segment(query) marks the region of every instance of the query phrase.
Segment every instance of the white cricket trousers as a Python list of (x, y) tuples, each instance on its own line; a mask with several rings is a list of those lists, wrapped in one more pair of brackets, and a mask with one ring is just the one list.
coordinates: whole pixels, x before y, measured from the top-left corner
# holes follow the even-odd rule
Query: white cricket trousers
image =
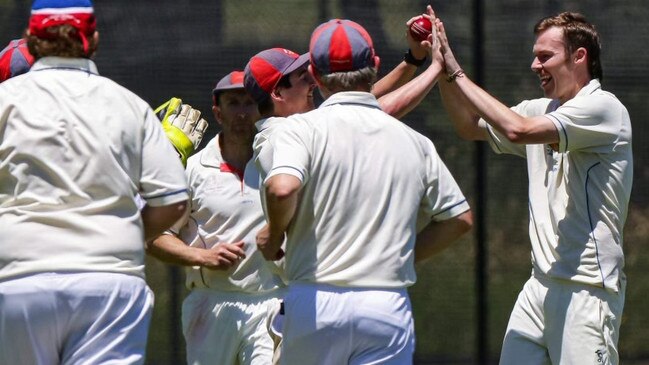
[(279, 298), (283, 291), (279, 289), (264, 293), (251, 293), (218, 291), (209, 289), (193, 289), (183, 303), (182, 310), (182, 320), (187, 352), (187, 364), (192, 365), (270, 365), (273, 360), (275, 344), (269, 332), (268, 323), (272, 308), (279, 306)]
[(395, 365), (412, 365), (415, 342), (414, 327), (411, 305), (406, 289), (371, 289), (338, 287), (329, 285), (296, 283), (290, 284), (284, 301), (285, 315), (283, 325), (283, 338), (280, 363), (284, 365), (367, 365), (372, 364)]
[(619, 363), (617, 347), (620, 324), (624, 304), (625, 282), (621, 282), (621, 289), (619, 293), (595, 286), (533, 275), (526, 283), (520, 293), (510, 317), (501, 352), (500, 365), (560, 365), (580, 365), (584, 364), (607, 365), (615, 365)]
[(59, 365), (109, 365), (143, 364), (154, 295), (141, 277), (123, 274), (86, 272), (82, 273), (43, 273), (0, 282), (0, 364)]

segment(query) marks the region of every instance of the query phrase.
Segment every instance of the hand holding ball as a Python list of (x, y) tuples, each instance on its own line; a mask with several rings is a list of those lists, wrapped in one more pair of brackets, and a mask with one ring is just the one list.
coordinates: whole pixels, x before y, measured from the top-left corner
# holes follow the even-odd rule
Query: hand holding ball
[(416, 20), (412, 22), (409, 28), (409, 31), (412, 37), (419, 42), (427, 40), (428, 36), (432, 33), (432, 25), (429, 19), (423, 16), (419, 16)]

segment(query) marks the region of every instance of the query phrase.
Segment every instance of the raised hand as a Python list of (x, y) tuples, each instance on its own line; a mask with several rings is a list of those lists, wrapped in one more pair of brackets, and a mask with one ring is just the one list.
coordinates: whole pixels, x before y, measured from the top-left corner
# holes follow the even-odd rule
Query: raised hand
[(449, 76), (455, 75), (462, 70), (453, 53), (450, 47), (443, 23), (440, 19), (436, 17), (430, 4), (427, 8), (428, 15), (434, 19), (433, 27), (433, 31), (439, 43), (439, 52), (434, 52), (433, 55), (434, 60), (443, 62), (445, 66), (446, 72)]
[(410, 31), (410, 27), (412, 23), (416, 21), (422, 15), (418, 15), (409, 19), (406, 23), (406, 37), (410, 51), (413, 57), (419, 60), (425, 59), (428, 55), (429, 51), (429, 43), (425, 41), (420, 41), (414, 38), (413, 37)]

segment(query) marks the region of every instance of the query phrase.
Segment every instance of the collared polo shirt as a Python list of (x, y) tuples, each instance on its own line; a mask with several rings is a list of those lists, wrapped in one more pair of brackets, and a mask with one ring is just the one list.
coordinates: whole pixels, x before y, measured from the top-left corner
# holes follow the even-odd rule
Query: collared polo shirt
[(0, 280), (46, 271), (104, 271), (144, 276), (143, 228), (140, 213), (134, 199), (138, 192), (151, 206), (163, 206), (187, 200), (188, 194), (182, 166), (151, 108), (138, 96), (110, 80), (98, 75), (96, 65), (89, 59), (47, 57), (37, 61), (28, 73), (12, 78), (0, 84)]
[(266, 177), (272, 167), (273, 157), (273, 136), (277, 126), (287, 119), (286, 118), (280, 117), (271, 117), (259, 120), (256, 124), (258, 130), (253, 143), (253, 150), (254, 152), (253, 159), (260, 173), (262, 182)]
[(558, 146), (513, 144), (493, 128), (488, 125), (489, 141), (495, 152), (516, 154), (527, 159), (529, 183), (529, 206), (530, 218), (529, 233), (532, 245), (532, 259), (535, 273), (546, 276), (599, 286), (617, 291), (620, 287), (619, 281), (624, 278), (623, 229), (626, 219), (633, 177), (632, 135), (630, 117), (624, 105), (612, 94), (603, 90), (598, 80), (594, 78), (574, 98), (561, 105), (557, 100), (543, 99), (527, 100), (511, 109), (524, 116), (537, 116), (544, 115), (555, 124), (559, 137)]
[(274, 132), (281, 123), (287, 119), (283, 117), (272, 117), (259, 120), (256, 124), (258, 130), (253, 143), (253, 160), (260, 174), (260, 192), (262, 208), (264, 213), (267, 214), (266, 199), (266, 193), (263, 185), (264, 181), (272, 167), (273, 163), (273, 150), (274, 140), (276, 136), (275, 132)]
[(283, 173), (295, 176), (302, 182), (300, 205), (289, 228), (286, 246), (286, 273), (290, 282), (315, 282), (347, 287), (402, 288), (413, 284), (416, 279), (414, 267), (414, 249), (417, 232), (431, 221), (442, 221), (459, 215), (469, 209), (467, 202), (449, 171), (439, 157), (431, 141), (381, 110), (375, 97), (366, 92), (339, 92), (327, 99), (318, 109), (304, 114), (294, 115), (278, 125), (274, 134), (277, 142), (273, 148), (273, 165), (268, 178)]
[(191, 213), (189, 219), (179, 232), (181, 239), (192, 247), (211, 248), (223, 242), (231, 243), (243, 240), (247, 257), (233, 269), (227, 271), (211, 270), (200, 267), (187, 268), (187, 286), (227, 291), (239, 291), (253, 293), (268, 291), (284, 285), (280, 277), (274, 273), (272, 263), (266, 262), (261, 254), (256, 248), (256, 234), (266, 223), (261, 206), (259, 192), (259, 174), (252, 161), (248, 162), (244, 171), (239, 171), (228, 164), (222, 157), (219, 140), (221, 135), (217, 135), (200, 152), (189, 158), (186, 172), (191, 191)]

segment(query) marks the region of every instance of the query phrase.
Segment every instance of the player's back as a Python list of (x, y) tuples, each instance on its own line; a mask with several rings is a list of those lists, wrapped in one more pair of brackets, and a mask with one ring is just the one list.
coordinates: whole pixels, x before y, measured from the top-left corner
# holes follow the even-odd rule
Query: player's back
[(140, 275), (143, 254), (142, 243), (143, 232), (139, 212), (133, 198), (139, 189), (145, 139), (147, 104), (126, 89), (97, 74), (90, 60), (49, 57), (40, 60), (30, 72), (7, 81), (0, 86), (0, 181), (0, 232), (1, 238), (0, 278), (22, 274), (33, 270), (54, 271), (64, 268), (74, 271), (92, 270), (126, 272)]
[[(429, 184), (432, 157), (437, 155), (431, 142), (379, 109), (374, 98), (368, 93), (336, 93), (320, 109), (293, 118), (281, 133), (289, 135), (293, 128), (309, 153), (304, 171), (306, 175), (299, 209), (289, 232), (287, 254), (287, 275), (291, 281), (317, 282), (343, 286), (362, 287), (405, 287), (415, 282), (415, 274), (413, 264), (417, 217)], [(355, 103), (338, 102), (352, 98)]]

